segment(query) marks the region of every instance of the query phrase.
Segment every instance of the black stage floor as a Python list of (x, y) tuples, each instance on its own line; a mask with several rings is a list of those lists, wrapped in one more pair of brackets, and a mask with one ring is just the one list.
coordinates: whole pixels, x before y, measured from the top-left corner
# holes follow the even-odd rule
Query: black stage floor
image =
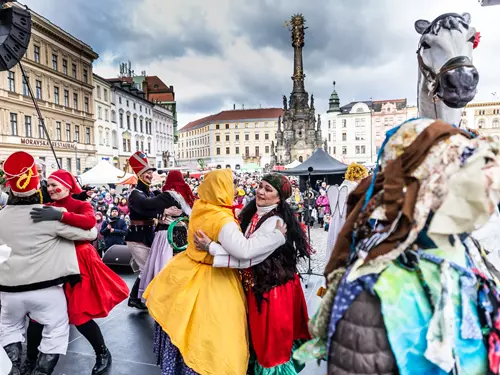
[[(156, 366), (156, 359), (152, 351), (153, 335), (153, 322), (148, 313), (129, 308), (126, 300), (116, 307), (106, 319), (98, 320), (107, 344), (113, 356), (113, 363), (112, 368), (108, 375), (126, 375), (130, 374), (151, 375), (161, 375), (161, 371)], [(96, 359), (93, 350), (86, 340), (71, 326), (70, 343), (67, 355), (61, 358), (53, 375), (89, 375)], [(312, 275), (309, 286), (305, 291), (310, 314), (314, 313), (318, 309), (319, 298), (315, 295), (323, 280)], [(326, 375), (326, 367), (324, 363), (320, 368), (314, 363), (309, 363), (307, 367), (302, 371), (300, 375)], [(136, 278), (130, 273), (117, 270), (131, 287)]]

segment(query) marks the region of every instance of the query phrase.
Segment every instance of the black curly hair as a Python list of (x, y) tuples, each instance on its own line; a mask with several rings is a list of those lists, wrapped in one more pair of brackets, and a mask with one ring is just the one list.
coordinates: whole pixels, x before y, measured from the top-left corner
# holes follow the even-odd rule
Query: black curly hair
[[(280, 200), (276, 208), (262, 217), (257, 225), (257, 230), (263, 222), (269, 218), (276, 215), (282, 218), (287, 227), (286, 239), (286, 243), (282, 246), (274, 251), (264, 262), (252, 267), (254, 285), (253, 290), (257, 300), (259, 311), (261, 303), (264, 299), (264, 294), (277, 286), (282, 285), (294, 278), (297, 273), (297, 263), (299, 259), (310, 257), (310, 247), (308, 239), (297, 218), (289, 205), (286, 201)], [(253, 217), (257, 210), (256, 201), (255, 199), (248, 203), (242, 211), (239, 216), (242, 231), (245, 232), (250, 224)]]

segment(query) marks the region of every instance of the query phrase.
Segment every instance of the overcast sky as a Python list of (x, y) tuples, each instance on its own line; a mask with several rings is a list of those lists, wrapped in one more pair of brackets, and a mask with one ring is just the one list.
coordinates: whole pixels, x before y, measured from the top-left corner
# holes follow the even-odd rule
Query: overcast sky
[(168, 85), (174, 85), (179, 113), (179, 126), (203, 116), (244, 104), (246, 108), (282, 106), (282, 94), (289, 94), (292, 87), (293, 54), (289, 30), (282, 25), (295, 13), (303, 13), (307, 22), (304, 55), (307, 91), (314, 95), (318, 113), (326, 111), (333, 81), (337, 81), (337, 90), (343, 105), (353, 100), (408, 98), (409, 103), (416, 104), (417, 61), (415, 55), (418, 39), (413, 24), (419, 18), (432, 19), (445, 12), (469, 12), (472, 16), (472, 24), (483, 35), (473, 61), (481, 74), (476, 100), (493, 100), (495, 91), (500, 98), (500, 6), (481, 7), (476, 0), (191, 0), (24, 0), (27, 5), (70, 33), (89, 44), (101, 56), (93, 67), (96, 73), (107, 78), (118, 76), (119, 63), (130, 60), (136, 73), (146, 70), (148, 75), (157, 75)]

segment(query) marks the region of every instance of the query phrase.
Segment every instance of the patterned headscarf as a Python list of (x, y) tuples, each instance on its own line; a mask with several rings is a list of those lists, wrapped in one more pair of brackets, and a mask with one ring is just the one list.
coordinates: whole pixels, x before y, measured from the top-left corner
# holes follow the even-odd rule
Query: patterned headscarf
[(263, 176), (262, 180), (267, 182), (271, 185), (278, 191), (281, 200), (287, 200), (292, 194), (292, 186), (289, 180), (286, 176), (278, 174), (273, 173)]

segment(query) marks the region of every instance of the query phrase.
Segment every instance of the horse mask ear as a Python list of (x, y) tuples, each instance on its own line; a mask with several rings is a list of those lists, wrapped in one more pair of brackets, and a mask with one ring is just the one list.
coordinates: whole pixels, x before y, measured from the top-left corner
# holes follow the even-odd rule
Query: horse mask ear
[(417, 32), (417, 33), (422, 35), (425, 31), (430, 25), (431, 24), (429, 21), (425, 20), (417, 20), (415, 23), (415, 29)]
[(471, 22), (471, 15), (468, 13), (463, 13), (461, 16), (463, 19), (465, 23), (470, 24)]

